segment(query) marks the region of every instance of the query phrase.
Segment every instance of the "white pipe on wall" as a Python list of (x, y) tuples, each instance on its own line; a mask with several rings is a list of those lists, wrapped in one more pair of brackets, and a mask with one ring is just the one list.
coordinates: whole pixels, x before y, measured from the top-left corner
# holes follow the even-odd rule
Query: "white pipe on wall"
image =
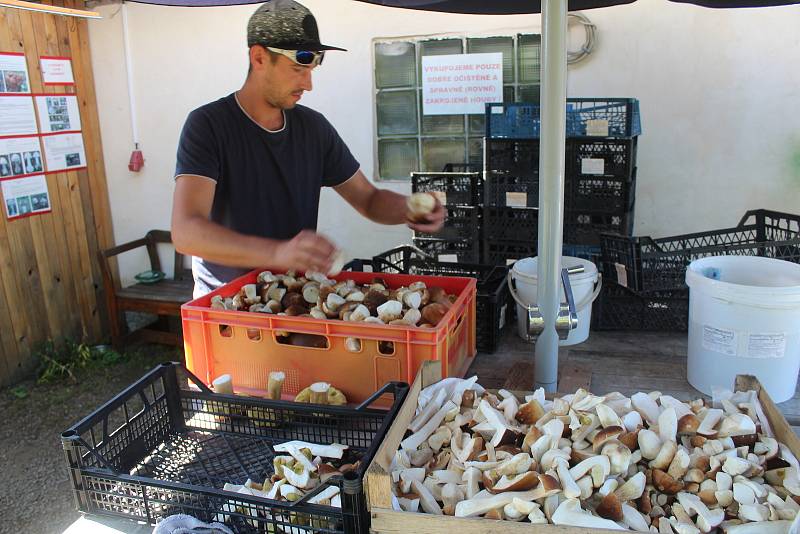
[(122, 16), (123, 36), (124, 52), (126, 65), (127, 83), (128, 91), (131, 126), (133, 141), (135, 150), (139, 148), (139, 137), (137, 125), (137, 116), (135, 96), (133, 87), (134, 73), (132, 64), (131, 49), (129, 33), (127, 10), (127, 4), (123, 0), (121, 8)]

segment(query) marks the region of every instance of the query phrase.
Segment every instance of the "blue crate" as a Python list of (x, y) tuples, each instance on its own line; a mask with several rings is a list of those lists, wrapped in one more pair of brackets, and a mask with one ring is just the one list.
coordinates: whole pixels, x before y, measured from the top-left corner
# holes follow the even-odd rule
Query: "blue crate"
[[(566, 117), (566, 137), (607, 137), (628, 138), (641, 135), (642, 131), (638, 99), (630, 98), (568, 98), (567, 102)], [(535, 139), (540, 138), (541, 120), (541, 111), (539, 103), (486, 103), (486, 138)], [(593, 125), (588, 121), (603, 121)], [(600, 132), (591, 128), (600, 126)]]

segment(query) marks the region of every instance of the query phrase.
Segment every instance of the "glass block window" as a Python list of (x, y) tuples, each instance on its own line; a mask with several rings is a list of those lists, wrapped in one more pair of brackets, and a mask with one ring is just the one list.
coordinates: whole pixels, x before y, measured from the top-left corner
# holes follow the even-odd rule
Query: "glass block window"
[(374, 45), (377, 133), (378, 178), (385, 180), (407, 180), (412, 171), (440, 171), (448, 163), (482, 164), (482, 139), (485, 129), (484, 115), (422, 115), (421, 66), (423, 56), (499, 52), (503, 54), (504, 102), (539, 102), (541, 44), (539, 34), (518, 34), (513, 36), (475, 37), (452, 37), (437, 39), (424, 37), (398, 41), (376, 41)]

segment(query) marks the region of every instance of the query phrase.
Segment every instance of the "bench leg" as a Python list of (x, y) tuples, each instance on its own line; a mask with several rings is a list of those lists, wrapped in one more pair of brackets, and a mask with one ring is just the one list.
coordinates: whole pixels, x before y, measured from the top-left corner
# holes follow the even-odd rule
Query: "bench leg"
[(111, 337), (111, 341), (113, 348), (118, 350), (123, 348), (125, 336), (127, 332), (127, 325), (125, 320), (124, 311), (120, 309), (113, 297), (107, 299), (109, 315), (109, 324)]

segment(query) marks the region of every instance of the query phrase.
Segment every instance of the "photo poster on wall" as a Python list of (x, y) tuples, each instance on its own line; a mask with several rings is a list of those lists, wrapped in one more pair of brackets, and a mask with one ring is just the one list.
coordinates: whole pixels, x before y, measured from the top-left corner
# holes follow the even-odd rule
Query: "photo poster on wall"
[(30, 82), (27, 68), (26, 59), (23, 53), (11, 52), (0, 52), (0, 93), (31, 93)]
[(39, 122), (42, 133), (66, 132), (76, 132), (81, 131), (81, 125), (78, 101), (76, 95), (64, 94), (46, 94), (35, 96), (36, 107), (38, 112)]
[(5, 180), (0, 183), (6, 217), (10, 220), (45, 213), (52, 211), (45, 174), (34, 175), (34, 176)]
[(38, 129), (36, 121), (36, 114), (32, 96), (26, 95), (6, 95), (0, 95), (0, 137), (11, 137), (38, 134)]
[(42, 81), (44, 85), (75, 85), (70, 57), (50, 56), (40, 56), (40, 61), (42, 77)]
[(65, 133), (63, 134), (51, 134), (42, 136), (43, 147), (47, 171), (51, 172), (83, 168), (87, 166), (82, 133)]
[(17, 176), (34, 174), (44, 172), (43, 161), (40, 143), (38, 136), (28, 136), (30, 137), (8, 138), (0, 139), (0, 180), (6, 179)]

